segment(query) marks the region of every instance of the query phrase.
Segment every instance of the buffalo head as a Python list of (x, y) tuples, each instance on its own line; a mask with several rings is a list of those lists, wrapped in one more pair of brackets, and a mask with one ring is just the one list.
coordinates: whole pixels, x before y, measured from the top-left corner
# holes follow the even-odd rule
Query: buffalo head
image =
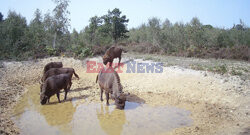
[(126, 95), (122, 93), (121, 95), (116, 98), (115, 99), (115, 104), (117, 109), (124, 109), (126, 100)]
[(103, 62), (105, 66), (109, 61), (109, 60), (108, 56), (104, 55), (103, 58)]
[(48, 99), (48, 96), (44, 93), (46, 92), (42, 92), (40, 95), (40, 101), (41, 105), (47, 104), (46, 103)]

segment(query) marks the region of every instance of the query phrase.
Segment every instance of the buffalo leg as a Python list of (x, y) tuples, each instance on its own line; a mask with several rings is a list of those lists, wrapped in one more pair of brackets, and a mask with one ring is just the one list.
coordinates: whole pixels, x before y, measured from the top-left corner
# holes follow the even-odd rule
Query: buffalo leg
[(103, 101), (103, 89), (100, 89), (100, 100)]
[(121, 57), (119, 57), (119, 59), (118, 68), (120, 65)]
[(109, 105), (109, 93), (107, 92), (105, 92), (106, 98), (107, 102), (106, 100), (106, 105)]
[(113, 60), (111, 60), (110, 63), (110, 67), (112, 67)]
[(64, 89), (65, 93), (65, 95), (64, 100), (66, 100), (68, 91), (70, 89)]
[(60, 91), (59, 93), (58, 91), (57, 96), (59, 103), (61, 102), (60, 99)]
[(70, 90), (72, 83), (70, 80), (68, 87), (66, 88), (69, 90)]

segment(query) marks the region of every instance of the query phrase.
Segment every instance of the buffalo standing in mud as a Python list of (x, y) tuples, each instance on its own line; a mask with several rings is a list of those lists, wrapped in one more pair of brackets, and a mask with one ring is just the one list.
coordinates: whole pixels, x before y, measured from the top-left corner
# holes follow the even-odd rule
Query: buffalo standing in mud
[[(103, 68), (99, 73), (97, 76), (96, 80), (96, 84), (98, 82), (100, 87), (101, 97), (100, 95), (100, 100), (103, 101), (103, 96), (102, 98), (103, 92), (104, 91), (105, 91), (106, 99), (106, 104), (109, 105), (109, 94), (111, 94), (111, 99), (112, 97), (115, 101), (115, 104), (118, 109), (124, 109), (127, 95), (123, 93), (122, 89), (123, 89), (121, 84), (120, 81), (119, 75), (117, 73), (113, 68), (109, 68), (107, 69)], [(108, 70), (110, 71), (107, 71)]]
[(45, 82), (42, 84), (40, 96), (40, 102), (42, 105), (46, 104), (47, 100), (49, 104), (49, 98), (55, 94), (57, 94), (58, 101), (60, 102), (60, 90), (63, 89), (64, 89), (65, 93), (64, 101), (67, 97), (67, 93), (70, 88), (72, 84), (71, 80), (72, 74), (68, 73), (69, 74), (61, 74), (57, 75), (47, 78)]
[[(69, 73), (72, 75), (74, 74), (76, 78), (77, 77), (79, 80), (79, 76), (76, 74), (74, 69), (72, 68), (52, 68), (45, 73), (44, 74), (41, 80), (43, 82), (49, 77), (53, 76), (54, 75), (64, 74)], [(72, 79), (72, 76), (71, 77)]]
[(118, 47), (112, 46), (114, 47), (112, 47), (108, 49), (103, 57), (103, 63), (106, 65), (109, 61), (110, 63), (110, 67), (112, 67), (113, 59), (118, 58), (119, 58), (119, 65), (120, 65), (122, 50), (122, 49)]
[(51, 68), (62, 68), (63, 66), (62, 62), (51, 62), (45, 65), (43, 73), (45, 73)]

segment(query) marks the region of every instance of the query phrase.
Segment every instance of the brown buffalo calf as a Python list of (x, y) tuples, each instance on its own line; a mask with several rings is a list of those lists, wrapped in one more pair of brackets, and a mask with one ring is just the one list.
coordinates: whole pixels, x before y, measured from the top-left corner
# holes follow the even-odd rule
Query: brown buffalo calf
[(119, 65), (121, 60), (122, 49), (118, 47), (112, 46), (114, 47), (112, 47), (108, 49), (103, 57), (103, 63), (106, 65), (109, 61), (110, 63), (110, 67), (112, 67), (113, 59), (118, 58), (119, 58)]

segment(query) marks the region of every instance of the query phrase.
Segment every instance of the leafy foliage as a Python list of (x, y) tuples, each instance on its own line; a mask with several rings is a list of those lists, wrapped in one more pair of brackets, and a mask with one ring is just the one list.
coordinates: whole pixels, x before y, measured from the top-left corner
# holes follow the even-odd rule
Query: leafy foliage
[(128, 38), (128, 37), (126, 34), (128, 31), (126, 27), (126, 22), (127, 24), (129, 20), (128, 19), (127, 20), (125, 15), (121, 16), (121, 11), (117, 8), (116, 8), (111, 11), (108, 11), (108, 14), (101, 16), (102, 17), (95, 16), (91, 18), (90, 19), (90, 23), (86, 28), (85, 26), (84, 32), (86, 32), (86, 33), (85, 37), (89, 44), (93, 45), (108, 44), (112, 42), (117, 43), (118, 40), (120, 40)]
[(0, 11), (0, 22), (4, 21), (3, 20), (3, 15)]
[(8, 58), (12, 56), (13, 55), (17, 57), (20, 53), (21, 52), (27, 51), (30, 47), (27, 43), (26, 33), (27, 29), (26, 19), (19, 14), (13, 11), (9, 11), (8, 16), (0, 25), (1, 25), (1, 36), (0, 34), (1, 42), (1, 53), (2, 57), (6, 57)]
[(66, 51), (63, 48), (64, 45), (67, 45), (69, 37), (69, 33), (68, 28), (70, 25), (69, 21), (71, 20), (67, 18), (70, 13), (67, 9), (67, 8), (69, 5), (69, 0), (52, 0), (55, 2), (56, 6), (53, 11), (54, 17), (53, 15), (52, 24), (52, 32), (54, 33), (53, 48), (56, 48), (56, 41), (58, 41), (59, 48), (58, 46), (59, 51)]
[[(70, 2), (69, 0), (52, 0), (56, 5), (52, 12), (48, 12), (44, 14), (38, 9), (34, 12), (34, 18), (27, 24), (25, 17), (22, 16), (14, 11), (9, 11), (8, 16), (4, 19), (2, 14), (0, 11), (0, 59), (19, 59), (32, 57), (36, 58), (55, 55), (60, 55), (61, 53), (79, 58), (83, 58), (89, 56), (102, 54), (113, 44), (119, 44), (124, 46), (125, 50), (143, 53), (156, 53), (192, 57), (201, 57), (208, 58), (208, 57), (250, 60), (250, 28), (241, 20), (230, 29), (218, 28), (212, 26), (208, 24), (206, 25), (202, 24), (198, 18), (194, 17), (190, 22), (185, 24), (181, 22), (172, 23), (167, 19), (163, 22), (158, 18), (154, 17), (150, 18), (147, 23), (143, 24), (136, 28), (133, 28), (128, 31), (127, 26), (129, 19), (117, 8), (110, 10), (105, 14), (101, 16), (94, 16), (90, 18), (88, 27), (87, 26), (78, 33), (75, 29), (70, 33), (69, 31), (70, 23), (68, 7)], [(218, 67), (217, 71), (222, 73), (226, 70), (222, 67)]]
[(235, 25), (230, 29), (215, 28), (210, 25), (204, 25), (200, 22), (198, 18), (194, 17), (189, 23), (183, 24), (181, 21), (174, 24), (172, 24), (167, 18), (162, 24), (160, 19), (154, 18), (149, 19), (148, 24), (143, 24), (137, 28), (132, 28), (129, 33), (128, 43), (133, 44), (145, 45), (149, 43), (152, 46), (144, 46), (144, 50), (139, 49), (134, 51), (147, 52), (148, 48), (152, 47), (156, 47), (157, 53), (161, 53), (168, 54), (184, 56), (205, 57), (226, 58), (239, 59), (250, 60), (250, 41), (250, 30), (240, 19), (240, 24)]

